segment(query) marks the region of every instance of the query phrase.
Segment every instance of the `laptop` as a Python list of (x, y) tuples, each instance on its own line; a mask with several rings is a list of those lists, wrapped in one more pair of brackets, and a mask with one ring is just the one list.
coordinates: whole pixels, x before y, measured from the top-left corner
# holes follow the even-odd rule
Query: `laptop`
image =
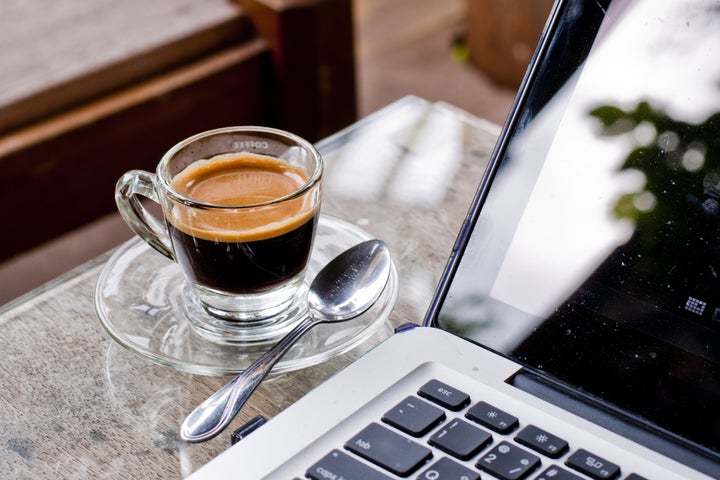
[(424, 320), (404, 328), (196, 472), (191, 478), (295, 479), (550, 480), (720, 479), (720, 60), (720, 0), (559, 0), (554, 6), (534, 56)]

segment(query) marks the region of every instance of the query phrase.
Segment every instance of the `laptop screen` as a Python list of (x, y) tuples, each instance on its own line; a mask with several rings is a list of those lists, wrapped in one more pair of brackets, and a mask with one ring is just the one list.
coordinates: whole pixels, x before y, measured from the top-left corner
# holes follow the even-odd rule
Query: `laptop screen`
[(652, 423), (667, 436), (677, 436), (707, 452), (720, 452), (720, 1), (713, 0), (562, 1), (536, 55), (540, 59), (522, 90), (475, 202), (469, 238), (460, 252), (436, 319), (438, 325), (510, 357), (542, 377), (582, 392), (610, 410), (622, 412), (636, 423)]

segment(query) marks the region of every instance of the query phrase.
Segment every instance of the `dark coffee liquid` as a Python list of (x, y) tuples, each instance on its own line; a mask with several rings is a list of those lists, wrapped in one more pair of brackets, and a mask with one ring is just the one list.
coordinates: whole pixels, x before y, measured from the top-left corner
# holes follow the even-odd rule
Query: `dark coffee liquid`
[(313, 233), (317, 219), (317, 214), (304, 224), (290, 231), (269, 239), (246, 242), (213, 241), (195, 237), (186, 233), (170, 224), (169, 230), (173, 240), (177, 259), (183, 266), (186, 272), (190, 272), (194, 281), (207, 287), (234, 293), (255, 293), (269, 289), (301, 273), (304, 269), (312, 247)]
[(262, 292), (285, 282), (303, 271), (310, 254), (315, 226), (318, 218), (318, 191), (312, 191), (297, 198), (266, 206), (244, 207), (283, 197), (297, 191), (307, 180), (307, 175), (302, 171), (274, 158), (243, 153), (221, 156), (196, 162), (172, 179), (175, 190), (199, 201), (223, 207), (199, 208), (177, 203), (170, 212), (165, 212), (177, 260), (191, 280), (205, 287), (230, 293), (247, 294)]

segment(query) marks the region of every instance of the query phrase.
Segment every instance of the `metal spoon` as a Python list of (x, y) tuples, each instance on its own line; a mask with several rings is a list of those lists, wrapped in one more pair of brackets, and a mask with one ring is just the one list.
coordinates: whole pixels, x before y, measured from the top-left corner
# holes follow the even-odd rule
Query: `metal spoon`
[(180, 438), (189, 442), (200, 442), (208, 440), (220, 433), (232, 420), (255, 390), (277, 362), (302, 335), (317, 324), (344, 321), (357, 317), (371, 307), (383, 291), (389, 277), (391, 266), (390, 252), (381, 240), (370, 240), (354, 246), (339, 255), (321, 270), (311, 284), (308, 296), (309, 314), (295, 328), (251, 365), (201, 404), (186, 418), (181, 427)]

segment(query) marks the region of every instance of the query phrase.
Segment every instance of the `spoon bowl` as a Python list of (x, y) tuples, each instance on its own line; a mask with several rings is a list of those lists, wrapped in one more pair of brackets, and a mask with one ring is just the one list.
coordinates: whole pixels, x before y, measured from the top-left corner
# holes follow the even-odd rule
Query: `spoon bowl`
[(311, 284), (308, 296), (309, 314), (301, 321), (281, 340), (261, 356), (251, 365), (212, 395), (190, 413), (181, 426), (180, 435), (183, 440), (195, 443), (208, 440), (216, 436), (229, 424), (272, 368), (301, 336), (313, 327), (321, 323), (343, 322), (359, 316), (371, 307), (383, 291), (390, 275), (391, 265), (390, 253), (385, 243), (379, 240), (370, 240), (354, 246), (340, 254), (321, 270)]

